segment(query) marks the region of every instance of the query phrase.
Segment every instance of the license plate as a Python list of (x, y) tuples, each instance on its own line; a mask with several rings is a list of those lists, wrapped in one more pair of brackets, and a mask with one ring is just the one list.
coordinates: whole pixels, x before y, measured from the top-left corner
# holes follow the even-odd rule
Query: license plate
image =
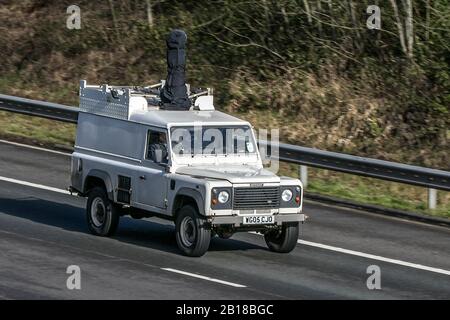
[(271, 215), (257, 215), (253, 216), (245, 216), (243, 219), (243, 223), (244, 225), (263, 224), (273, 224), (274, 222), (274, 217)]

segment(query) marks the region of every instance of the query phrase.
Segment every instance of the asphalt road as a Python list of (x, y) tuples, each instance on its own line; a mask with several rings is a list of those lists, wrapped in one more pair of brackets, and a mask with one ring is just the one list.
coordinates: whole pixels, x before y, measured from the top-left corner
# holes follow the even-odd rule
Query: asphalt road
[[(245, 233), (236, 234), (229, 240), (213, 239), (208, 253), (199, 259), (181, 256), (176, 246), (173, 224), (159, 219), (134, 220), (127, 217), (121, 218), (118, 233), (112, 238), (99, 238), (88, 233), (84, 212), (85, 200), (57, 191), (69, 186), (69, 156), (0, 142), (0, 299), (249, 299), (450, 299), (450, 229), (309, 202), (305, 203), (304, 211), (311, 217), (302, 228), (301, 241), (291, 254), (276, 254), (267, 250), (261, 235)], [(68, 290), (66, 284), (68, 276), (66, 270), (69, 265), (78, 265), (81, 271), (81, 290)], [(379, 266), (381, 274), (381, 290), (369, 290), (366, 285), (367, 269), (371, 265)], [(41, 186), (57, 188), (50, 191)]]

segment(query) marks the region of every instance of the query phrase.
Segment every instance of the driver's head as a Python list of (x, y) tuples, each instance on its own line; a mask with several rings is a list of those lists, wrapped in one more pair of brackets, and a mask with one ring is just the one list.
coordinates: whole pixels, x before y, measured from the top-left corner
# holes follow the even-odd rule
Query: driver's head
[(166, 138), (165, 133), (159, 133), (158, 140), (159, 143), (166, 143)]

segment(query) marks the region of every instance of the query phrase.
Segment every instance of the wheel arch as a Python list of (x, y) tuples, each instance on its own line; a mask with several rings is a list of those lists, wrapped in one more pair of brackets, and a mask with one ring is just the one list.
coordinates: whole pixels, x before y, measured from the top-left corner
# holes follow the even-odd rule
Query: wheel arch
[(83, 194), (87, 194), (91, 189), (97, 186), (101, 186), (104, 187), (110, 200), (114, 201), (114, 191), (112, 182), (111, 178), (108, 173), (104, 171), (95, 169), (89, 171), (84, 181), (83, 190)]
[(199, 191), (184, 187), (185, 188), (180, 188), (174, 198), (172, 209), (172, 214), (175, 220), (179, 210), (182, 206), (190, 204), (196, 207), (200, 215), (205, 216), (204, 203), (204, 199)]

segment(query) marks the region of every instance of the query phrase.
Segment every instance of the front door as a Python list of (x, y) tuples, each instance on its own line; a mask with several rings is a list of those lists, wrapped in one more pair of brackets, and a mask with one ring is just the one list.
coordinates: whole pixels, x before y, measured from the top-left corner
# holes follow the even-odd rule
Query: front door
[(147, 142), (146, 149), (141, 168), (137, 173), (136, 181), (138, 185), (137, 196), (137, 202), (146, 206), (155, 207), (162, 209), (166, 209), (166, 202), (168, 182), (166, 168), (168, 164), (167, 132), (163, 129), (150, 129), (147, 133)]

